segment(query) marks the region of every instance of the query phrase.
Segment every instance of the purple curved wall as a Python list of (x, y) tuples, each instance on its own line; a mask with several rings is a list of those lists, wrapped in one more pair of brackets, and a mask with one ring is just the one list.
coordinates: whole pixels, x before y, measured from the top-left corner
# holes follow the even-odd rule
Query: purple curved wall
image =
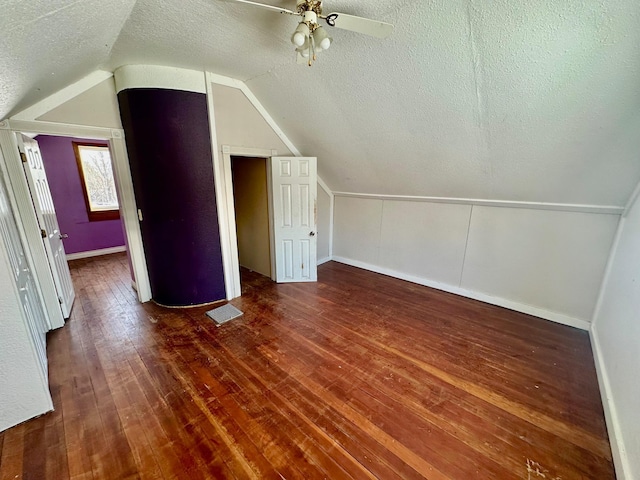
[(118, 97), (129, 157), (137, 205), (143, 214), (141, 228), (153, 299), (158, 303), (169, 306), (187, 306), (212, 302), (226, 298), (215, 193), (208, 111), (205, 94), (183, 91), (145, 88), (122, 90)]

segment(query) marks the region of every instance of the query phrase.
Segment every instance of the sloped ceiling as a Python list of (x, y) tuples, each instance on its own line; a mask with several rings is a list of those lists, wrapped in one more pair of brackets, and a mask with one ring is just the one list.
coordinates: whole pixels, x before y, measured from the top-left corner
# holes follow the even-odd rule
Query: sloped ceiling
[[(392, 37), (384, 41), (333, 29), (334, 44), (312, 68), (296, 65), (289, 38), (297, 19), (256, 8), (220, 0), (117, 0), (58, 2), (2, 2), (1, 37), (9, 48), (0, 50), (0, 117), (15, 112), (99, 67), (113, 69), (125, 64), (146, 63), (206, 70), (244, 80), (302, 153), (319, 157), (319, 172), (334, 191), (610, 205), (624, 205), (640, 176), (640, 3), (636, 0), (532, 0), (483, 2), (479, 0), (405, 1), (325, 0), (325, 11), (339, 11), (387, 21), (397, 25)], [(294, 1), (273, 0), (269, 3), (290, 8)]]
[(109, 59), (111, 49), (134, 5), (136, 0), (0, 0), (0, 119), (18, 112), (92, 72)]

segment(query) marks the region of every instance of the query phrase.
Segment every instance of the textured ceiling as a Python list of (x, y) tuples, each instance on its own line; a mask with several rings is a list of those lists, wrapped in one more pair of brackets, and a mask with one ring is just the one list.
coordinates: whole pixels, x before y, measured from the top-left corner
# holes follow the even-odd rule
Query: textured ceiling
[(0, 120), (12, 112), (17, 112), (92, 72), (109, 59), (110, 52), (136, 0), (0, 0)]
[[(481, 2), (477, 0), (405, 1), (325, 0), (325, 10), (356, 14), (395, 23), (396, 29), (390, 39), (382, 40), (333, 29), (334, 44), (312, 68), (296, 65), (289, 38), (297, 19), (256, 8), (219, 0), (137, 0), (0, 2), (0, 39), (7, 44), (0, 49), (0, 117), (24, 107), (100, 67), (110, 69), (126, 64), (148, 63), (206, 70), (244, 80), (303, 154), (319, 156), (319, 172), (334, 191), (595, 204), (623, 205), (640, 178), (640, 4), (637, 0), (533, 0)], [(291, 7), (293, 1), (271, 0), (270, 4)]]

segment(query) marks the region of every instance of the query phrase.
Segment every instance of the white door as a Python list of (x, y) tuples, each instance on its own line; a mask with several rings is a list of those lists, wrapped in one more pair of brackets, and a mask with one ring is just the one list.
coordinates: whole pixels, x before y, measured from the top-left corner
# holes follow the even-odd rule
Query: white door
[(49, 263), (52, 273), (64, 318), (69, 318), (75, 295), (62, 240), (67, 237), (60, 232), (56, 214), (39, 148), (38, 143), (31, 138), (17, 134), (18, 143), (23, 161), (23, 165), (31, 194)]
[(5, 182), (0, 171), (0, 237), (4, 240), (7, 250), (9, 262), (18, 291), (30, 334), (33, 339), (39, 361), (46, 378), (47, 367), (46, 346), (46, 333), (48, 329), (48, 324), (42, 304), (36, 287), (35, 280), (27, 261), (24, 248), (13, 212), (8, 197)]
[(271, 174), (273, 206), (274, 246), (276, 281), (280, 283), (289, 282), (317, 282), (317, 238), (316, 234), (317, 218), (317, 186), (316, 157), (271, 157)]

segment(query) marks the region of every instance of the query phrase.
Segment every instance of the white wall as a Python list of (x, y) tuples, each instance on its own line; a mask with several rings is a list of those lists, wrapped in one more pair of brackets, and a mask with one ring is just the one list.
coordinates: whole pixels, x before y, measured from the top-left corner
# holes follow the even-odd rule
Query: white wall
[(618, 222), (618, 216), (571, 212), (489, 207), (474, 207), (469, 234), (469, 238), (461, 286), (466, 289), (481, 292), (587, 321), (591, 319)]
[(104, 127), (109, 128), (122, 129), (119, 108), (113, 78), (108, 78), (100, 83), (38, 117), (37, 120), (58, 123)]
[(607, 421), (618, 478), (631, 480), (640, 478), (640, 382), (637, 376), (640, 371), (640, 201), (636, 200), (626, 217), (622, 219), (620, 234), (617, 244), (613, 251), (609, 273), (603, 287), (603, 294), (601, 306), (595, 317), (592, 329), (592, 339)]
[(321, 263), (330, 259), (330, 243), (331, 205), (331, 199), (328, 193), (319, 185), (317, 191), (318, 199), (317, 226), (317, 255), (318, 263)]
[(240, 89), (221, 85), (213, 84), (211, 89), (213, 96), (217, 139), (220, 146), (225, 145), (234, 147), (257, 148), (271, 150), (277, 150), (277, 154), (281, 156), (291, 156), (290, 151)]
[(618, 222), (618, 215), (426, 202), (338, 196), (335, 197), (333, 259), (478, 299), (585, 329), (589, 326)]

